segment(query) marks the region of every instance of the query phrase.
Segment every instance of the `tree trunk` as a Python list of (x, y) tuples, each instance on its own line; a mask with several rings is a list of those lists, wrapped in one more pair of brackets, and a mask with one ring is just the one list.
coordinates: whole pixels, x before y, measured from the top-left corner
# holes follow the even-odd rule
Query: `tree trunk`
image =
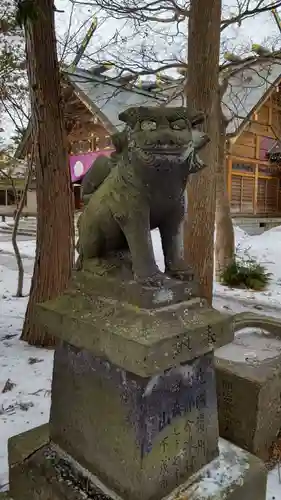
[(73, 223), (73, 201), (67, 151), (67, 140), (64, 125), (60, 92), (60, 83), (58, 62), (57, 58), (54, 22), (54, 0), (37, 0), (33, 4), (37, 14), (27, 18), (25, 22), (26, 44), (31, 103), (31, 111), (33, 142), (35, 150), (35, 160), (37, 203), (37, 242), (34, 272), (32, 280), (30, 295), (21, 339), (38, 346), (48, 346), (56, 344), (54, 337), (48, 335), (45, 329), (36, 325), (35, 320), (35, 304), (54, 298), (63, 292), (67, 286), (71, 274), (73, 249), (72, 227)]
[(218, 136), (218, 121), (217, 112), (220, 36), (221, 0), (191, 0), (188, 33), (188, 79), (186, 91), (188, 106), (206, 113), (207, 117), (205, 129), (211, 140), (210, 144), (199, 155), (208, 166), (201, 173), (195, 174), (188, 184), (187, 190), (188, 208), (184, 239), (185, 257), (187, 264), (191, 265), (195, 274), (199, 279), (201, 296), (212, 302), (214, 255), (215, 200), (216, 180), (216, 171)]
[(227, 185), (226, 148), (226, 124), (220, 108), (220, 129), (218, 149), (217, 178), (216, 176), (216, 230), (215, 253), (215, 269), (217, 281), (220, 278), (222, 273), (233, 260), (235, 255), (235, 248), (234, 233), (230, 210), (230, 206)]
[(17, 210), (15, 216), (14, 225), (12, 233), (12, 243), (17, 263), (18, 271), (18, 277), (16, 297), (23, 297), (24, 270), (22, 259), (18, 246), (17, 241), (17, 235), (19, 223), (27, 193), (32, 173), (33, 154), (32, 152), (31, 159), (28, 165), (28, 169), (24, 187)]

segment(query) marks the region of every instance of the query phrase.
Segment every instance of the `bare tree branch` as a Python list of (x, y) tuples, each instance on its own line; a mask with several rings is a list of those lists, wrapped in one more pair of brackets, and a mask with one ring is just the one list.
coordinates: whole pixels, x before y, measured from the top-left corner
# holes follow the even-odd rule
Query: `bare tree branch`
[[(87, 7), (86, 6), (94, 8), (99, 7), (107, 12), (111, 17), (119, 19), (131, 19), (138, 23), (143, 24), (150, 22), (155, 22), (165, 24), (176, 23), (180, 23), (186, 20), (189, 15), (189, 2), (176, 2), (176, 0), (144, 0), (140, 1), (136, 0), (69, 0), (74, 4)], [(268, 12), (281, 6), (281, 0), (261, 0), (254, 2), (251, 0), (236, 0), (236, 6), (232, 5), (236, 9), (236, 13), (222, 19), (221, 24), (221, 31), (223, 31), (232, 24), (237, 24), (240, 26), (243, 21), (247, 19), (263, 13)]]
[(264, 0), (258, 1), (255, 7), (251, 7), (252, 0), (240, 1), (242, 0), (237, 0), (238, 13), (230, 18), (229, 19), (225, 19), (221, 21), (221, 31), (225, 30), (229, 26), (233, 24), (237, 24), (240, 26), (243, 21), (247, 19), (266, 12), (270, 12), (273, 9), (279, 8), (281, 5), (281, 1), (279, 0), (273, 1), (269, 3)]

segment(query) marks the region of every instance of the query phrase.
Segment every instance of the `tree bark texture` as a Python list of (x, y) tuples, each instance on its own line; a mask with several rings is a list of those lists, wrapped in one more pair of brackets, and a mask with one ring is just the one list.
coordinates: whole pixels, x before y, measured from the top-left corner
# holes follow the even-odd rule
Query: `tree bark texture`
[(26, 44), (31, 103), (32, 130), (35, 158), (37, 205), (37, 242), (34, 272), (31, 285), (30, 295), (21, 338), (34, 345), (43, 346), (50, 346), (55, 344), (55, 339), (47, 333), (45, 329), (35, 324), (35, 304), (54, 298), (63, 292), (67, 286), (72, 271), (73, 237), (72, 231), (73, 223), (73, 198), (68, 161), (66, 132), (64, 126), (63, 114), (60, 87), (60, 79), (56, 48), (54, 17), (54, 0), (37, 0), (34, 4), (37, 12), (35, 19), (28, 18), (25, 23)]
[(215, 203), (216, 181), (216, 169), (218, 142), (218, 126), (217, 111), (220, 35), (221, 0), (191, 0), (188, 33), (188, 79), (186, 88), (187, 106), (206, 113), (207, 117), (204, 129), (208, 134), (211, 140), (210, 144), (199, 155), (208, 166), (202, 172), (195, 174), (188, 184), (187, 191), (188, 207), (184, 238), (185, 256), (186, 263), (192, 267), (200, 283), (201, 296), (212, 302), (214, 255)]
[(220, 121), (219, 119), (219, 132), (218, 157), (216, 183), (216, 230), (215, 253), (215, 268), (216, 278), (219, 279), (222, 273), (233, 260), (235, 256), (235, 246), (234, 233), (230, 209), (230, 205), (227, 184), (226, 148), (226, 123), (222, 114), (219, 102)]

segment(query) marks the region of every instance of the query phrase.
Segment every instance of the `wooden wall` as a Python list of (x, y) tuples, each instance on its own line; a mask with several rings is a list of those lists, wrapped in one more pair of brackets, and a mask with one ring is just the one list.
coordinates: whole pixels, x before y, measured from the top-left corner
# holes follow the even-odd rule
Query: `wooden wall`
[(281, 214), (281, 163), (272, 165), (266, 155), (269, 149), (274, 146), (278, 138), (281, 139), (281, 87), (279, 87), (279, 93), (276, 89), (273, 94), (269, 97), (264, 105), (251, 116), (250, 122), (229, 150), (227, 159), (228, 177), (228, 187), (231, 203), (231, 210), (233, 214), (254, 215), (254, 214), (267, 215), (277, 215)]
[(101, 124), (97, 122), (98, 123), (87, 123), (73, 129), (71, 133), (68, 137), (71, 147), (70, 154), (77, 154), (86, 153), (90, 151), (95, 151), (112, 147), (110, 135)]
[(91, 113), (77, 97), (71, 103), (68, 112), (71, 123), (70, 130), (68, 137), (70, 148), (70, 154), (75, 154), (87, 153), (91, 151), (96, 151), (112, 147), (110, 134), (105, 128), (97, 116), (93, 116)]
[[(72, 100), (68, 105), (69, 133), (68, 133), (69, 155), (77, 155), (107, 149), (112, 149), (111, 137), (109, 133), (105, 128), (97, 116), (92, 115), (88, 108), (76, 96), (71, 95)], [(77, 181), (73, 186), (74, 204), (76, 210), (80, 210), (83, 205), (81, 187), (81, 181)]]

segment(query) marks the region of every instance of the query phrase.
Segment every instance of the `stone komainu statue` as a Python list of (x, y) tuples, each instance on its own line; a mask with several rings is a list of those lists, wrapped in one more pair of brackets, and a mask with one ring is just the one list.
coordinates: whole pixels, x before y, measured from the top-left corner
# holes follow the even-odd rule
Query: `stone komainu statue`
[(161, 236), (165, 265), (165, 274), (171, 277), (184, 279), (185, 270), (182, 255), (183, 244), (182, 239), (182, 227), (185, 209), (185, 190), (188, 176), (201, 170), (205, 166), (196, 153), (209, 141), (207, 136), (195, 128), (205, 120), (203, 113), (193, 114), (183, 107), (131, 107), (119, 115), (119, 119), (126, 123), (126, 127), (123, 132), (115, 134), (112, 138), (116, 151), (109, 157), (99, 157), (84, 177), (82, 187), (85, 207), (78, 221), (79, 240), (77, 246), (79, 256), (77, 267), (82, 269), (84, 259), (99, 258), (106, 258), (118, 251), (129, 250), (131, 255), (132, 267), (135, 279), (144, 284), (158, 286), (166, 276), (159, 271), (155, 261), (150, 230), (158, 227)]

